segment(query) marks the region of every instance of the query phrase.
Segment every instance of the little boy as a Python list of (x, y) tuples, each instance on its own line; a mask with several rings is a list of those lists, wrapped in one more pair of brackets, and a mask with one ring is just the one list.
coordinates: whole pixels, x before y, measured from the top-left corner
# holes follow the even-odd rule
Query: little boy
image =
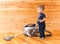
[(37, 9), (37, 11), (39, 14), (38, 21), (37, 22), (39, 27), (40, 37), (42, 39), (46, 38), (45, 37), (45, 32), (44, 34), (45, 26), (45, 19), (46, 17), (43, 11), (45, 9), (44, 5), (40, 5)]

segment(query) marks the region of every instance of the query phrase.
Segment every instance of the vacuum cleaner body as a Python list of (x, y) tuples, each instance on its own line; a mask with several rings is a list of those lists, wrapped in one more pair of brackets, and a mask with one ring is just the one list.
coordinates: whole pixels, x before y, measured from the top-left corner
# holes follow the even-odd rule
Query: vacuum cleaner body
[[(23, 31), (25, 31), (27, 32), (23, 33), (27, 36), (35, 36), (37, 34), (36, 31), (36, 25), (34, 24), (28, 24), (24, 27)], [(30, 30), (28, 31), (25, 30)]]

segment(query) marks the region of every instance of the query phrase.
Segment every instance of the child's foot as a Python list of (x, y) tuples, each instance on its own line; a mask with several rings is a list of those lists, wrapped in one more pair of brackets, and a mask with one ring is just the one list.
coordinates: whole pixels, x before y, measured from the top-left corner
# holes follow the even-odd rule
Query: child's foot
[(42, 37), (40, 38), (44, 40), (45, 38), (46, 37)]

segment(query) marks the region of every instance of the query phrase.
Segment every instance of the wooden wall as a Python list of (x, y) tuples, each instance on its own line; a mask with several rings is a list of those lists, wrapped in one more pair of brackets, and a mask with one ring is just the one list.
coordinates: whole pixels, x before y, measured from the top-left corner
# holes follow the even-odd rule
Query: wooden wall
[(38, 15), (37, 11), (37, 7), (40, 5), (45, 5), (45, 9), (46, 19), (46, 28), (50, 30), (59, 30), (60, 28), (60, 1), (58, 0), (3, 0), (5, 1), (0, 1), (0, 28), (1, 32), (5, 31), (3, 32), (7, 31), (11, 31), (9, 30), (17, 32), (15, 31), (18, 31), (22, 30), (22, 29), (25, 24), (32, 23), (36, 23)]

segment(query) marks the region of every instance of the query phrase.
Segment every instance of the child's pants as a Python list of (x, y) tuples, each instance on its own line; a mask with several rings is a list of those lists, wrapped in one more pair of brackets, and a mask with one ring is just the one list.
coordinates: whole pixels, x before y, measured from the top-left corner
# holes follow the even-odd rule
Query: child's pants
[(38, 22), (39, 30), (40, 34), (40, 38), (43, 37), (45, 37), (45, 32), (44, 34), (45, 28), (45, 23), (42, 23)]

